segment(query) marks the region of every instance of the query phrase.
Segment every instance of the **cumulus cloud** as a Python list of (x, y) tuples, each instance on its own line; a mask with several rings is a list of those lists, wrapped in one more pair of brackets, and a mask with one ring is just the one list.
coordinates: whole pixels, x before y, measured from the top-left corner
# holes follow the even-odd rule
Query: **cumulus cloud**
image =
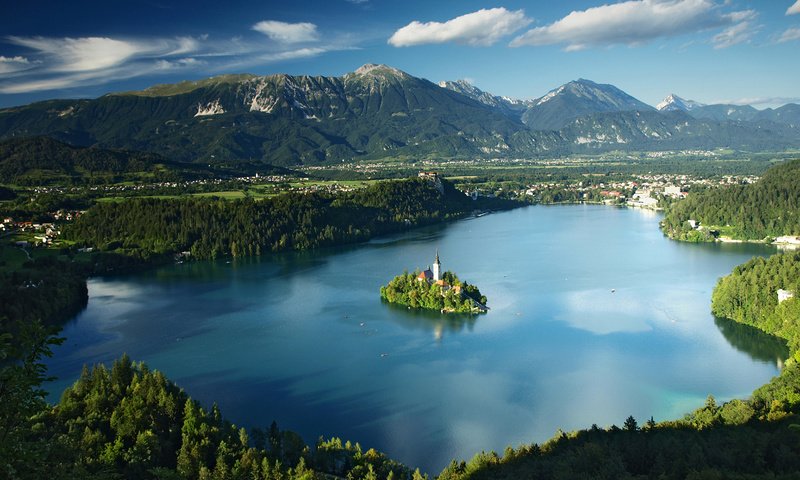
[(778, 40), (778, 43), (782, 43), (786, 42), (800, 39), (800, 28), (796, 27), (788, 29), (782, 33)]
[(752, 17), (752, 11), (733, 12), (726, 14), (720, 13), (720, 6), (711, 0), (630, 0), (624, 2), (599, 6), (580, 11), (574, 11), (565, 17), (549, 25), (535, 28), (515, 38), (510, 45), (514, 47), (552, 45), (563, 44), (567, 50), (577, 50), (594, 46), (633, 45), (644, 43), (659, 38), (668, 37), (725, 26), (730, 26)]
[(523, 10), (511, 11), (501, 8), (484, 9), (457, 17), (445, 22), (424, 22), (414, 21), (396, 31), (387, 42), (396, 47), (402, 47), (426, 44), (445, 43), (450, 42), (475, 46), (485, 46), (492, 45), (504, 36), (509, 35), (531, 23), (532, 20), (526, 17)]
[(787, 9), (786, 14), (787, 15), (800, 14), (800, 0), (798, 0), (791, 6)]
[(318, 39), (317, 27), (315, 24), (306, 22), (296, 23), (290, 23), (272, 20), (264, 20), (253, 25), (252, 29), (265, 35), (275, 41), (289, 44), (293, 43), (312, 42)]

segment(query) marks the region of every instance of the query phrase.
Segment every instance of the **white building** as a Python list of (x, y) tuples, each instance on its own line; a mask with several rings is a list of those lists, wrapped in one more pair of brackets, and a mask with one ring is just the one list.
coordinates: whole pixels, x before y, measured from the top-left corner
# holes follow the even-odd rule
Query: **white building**
[(778, 244), (796, 245), (800, 245), (800, 237), (796, 236), (778, 236), (773, 243)]
[(779, 304), (789, 299), (794, 297), (794, 293), (788, 290), (780, 289), (777, 291), (778, 301)]
[(436, 254), (435, 261), (432, 266), (433, 281), (435, 282), (441, 280), (442, 276), (441, 265), (438, 253), (438, 249), (437, 248)]

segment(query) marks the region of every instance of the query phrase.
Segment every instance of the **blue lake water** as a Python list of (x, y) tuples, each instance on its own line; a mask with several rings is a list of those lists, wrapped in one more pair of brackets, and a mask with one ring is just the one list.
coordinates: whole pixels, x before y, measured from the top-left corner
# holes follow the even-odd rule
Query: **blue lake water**
[[(109, 363), (124, 352), (163, 372), (208, 407), (216, 400), (226, 418), (243, 427), (267, 426), (275, 419), (281, 428), (297, 431), (312, 445), (319, 436), (337, 436), (376, 448), (405, 463), (437, 474), (452, 458), (468, 458), (478, 451), (546, 440), (561, 430), (620, 424), (631, 414), (642, 423), (652, 415), (657, 421), (676, 418), (702, 405), (708, 393), (721, 400), (745, 396), (776, 374), (784, 349), (770, 338), (710, 316), (710, 295), (718, 278), (755, 255), (770, 255), (775, 249), (759, 245), (695, 245), (669, 241), (658, 230), (659, 216), (649, 211), (578, 205), (524, 208), (413, 231), (353, 246), (243, 260), (185, 263), (134, 275), (90, 280), (88, 307), (62, 332), (67, 339), (49, 363), (49, 373), (60, 378), (50, 386), (52, 401), (79, 375), (82, 364)], [(415, 312), (382, 303), (378, 288), (404, 269), (426, 268), (439, 248), (443, 268), (478, 286), (488, 298), (490, 313), (472, 318)]]

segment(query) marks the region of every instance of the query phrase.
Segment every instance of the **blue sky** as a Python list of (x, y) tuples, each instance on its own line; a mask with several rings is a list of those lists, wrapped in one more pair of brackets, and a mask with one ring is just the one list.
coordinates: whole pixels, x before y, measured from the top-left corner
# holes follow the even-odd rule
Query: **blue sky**
[(615, 85), (647, 103), (656, 104), (669, 93), (706, 103), (748, 103), (760, 108), (800, 101), (800, 0), (669, 0), (587, 1), (442, 1), (420, 0), (168, 1), (87, 1), (41, 0), (5, 3), (0, 24), (0, 108), (53, 98), (95, 97), (106, 93), (227, 73), (341, 75), (368, 63), (385, 63), (432, 81), (466, 79), (485, 91), (517, 98), (535, 98), (577, 77)]

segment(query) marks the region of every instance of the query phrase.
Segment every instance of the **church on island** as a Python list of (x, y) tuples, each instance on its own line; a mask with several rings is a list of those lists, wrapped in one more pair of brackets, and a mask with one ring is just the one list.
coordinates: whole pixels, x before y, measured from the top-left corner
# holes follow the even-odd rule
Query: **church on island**
[(444, 313), (463, 313), (474, 314), (487, 312), (486, 297), (482, 295), (478, 287), (461, 281), (454, 272), (443, 270), (437, 249), (434, 263), (422, 272), (418, 271), (411, 273), (407, 271), (391, 280), (388, 284), (381, 287), (380, 292), (383, 299), (391, 303), (407, 306), (410, 309), (423, 309), (434, 310)]
[(435, 260), (432, 266), (423, 271), (417, 276), (417, 280), (421, 282), (424, 281), (429, 284), (435, 284), (440, 286), (444, 292), (448, 291), (452, 288), (455, 294), (461, 294), (461, 286), (459, 285), (451, 286), (448, 282), (443, 279), (442, 274), (441, 263), (439, 257), (439, 252), (437, 248), (436, 253)]

